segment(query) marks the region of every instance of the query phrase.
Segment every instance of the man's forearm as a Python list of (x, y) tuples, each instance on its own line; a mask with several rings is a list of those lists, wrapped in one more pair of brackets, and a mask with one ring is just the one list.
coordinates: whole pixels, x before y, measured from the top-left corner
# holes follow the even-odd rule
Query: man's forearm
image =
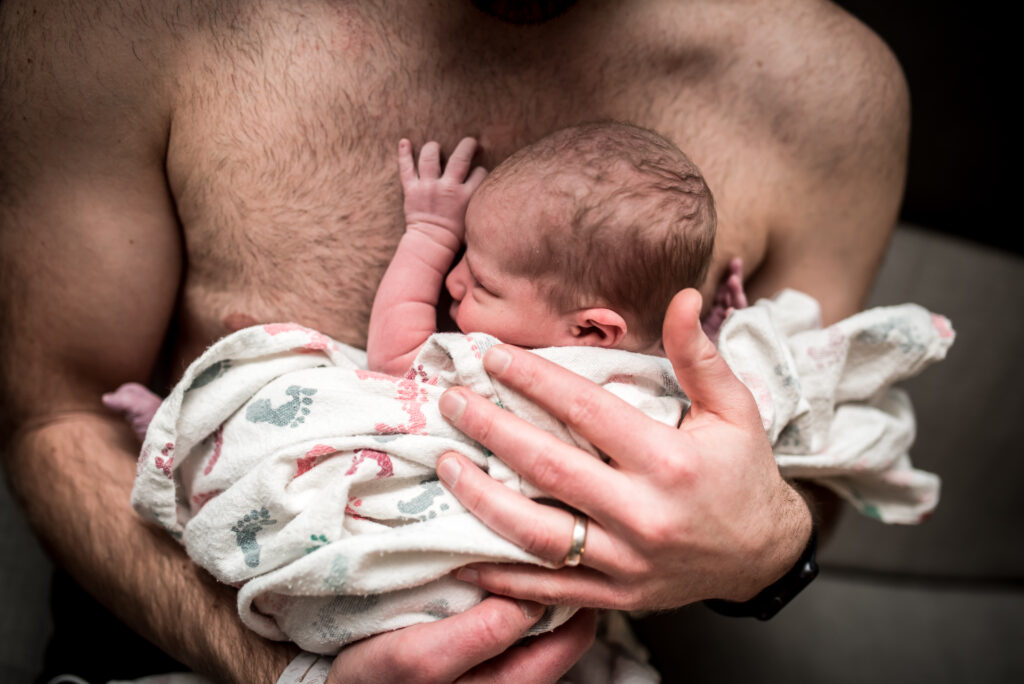
[(831, 490), (811, 480), (798, 480), (791, 483), (807, 504), (818, 531), (819, 543), (824, 544), (829, 540), (837, 524), (843, 509), (842, 500)]
[(34, 528), (56, 563), (64, 567), (82, 586), (133, 629), (197, 672), (225, 682), (274, 682), (298, 649), (266, 641), (244, 627), (237, 615), (234, 589), (219, 583), (188, 559), (182, 548), (163, 531), (144, 523), (132, 510), (129, 500), (135, 469), (135, 442), (130, 430), (115, 419), (85, 412), (62, 416), (46, 424), (22, 430), (11, 445), (5, 462), (9, 482)]

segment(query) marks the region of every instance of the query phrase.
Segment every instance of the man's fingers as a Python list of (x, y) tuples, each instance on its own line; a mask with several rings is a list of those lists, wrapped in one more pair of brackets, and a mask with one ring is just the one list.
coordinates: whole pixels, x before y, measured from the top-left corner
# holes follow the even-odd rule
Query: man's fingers
[(579, 611), (564, 625), (554, 631), (529, 639), (525, 644), (510, 649), (500, 656), (482, 665), (457, 681), (461, 684), (472, 684), (488, 682), (527, 682), (541, 684), (557, 682), (583, 655), (592, 644), (596, 630), (596, 611), (583, 609)]
[(400, 179), (404, 188), (408, 188), (410, 184), (417, 180), (417, 175), (415, 165), (413, 158), (411, 142), (407, 139), (403, 139), (399, 141), (398, 154), (398, 158)]
[(487, 351), (484, 357), (484, 366), (491, 375), (538, 404), (611, 457), (619, 465), (634, 471), (647, 471), (652, 465), (648, 458), (663, 441), (669, 428), (648, 417), (644, 413), (590, 380), (534, 354), (510, 345), (499, 345)]
[(748, 391), (736, 377), (702, 329), (700, 323), (701, 295), (694, 288), (680, 291), (672, 300), (667, 311), (663, 328), (663, 345), (681, 387), (693, 404), (692, 412), (695, 416), (702, 412), (709, 412), (724, 417), (739, 411), (748, 411), (753, 405), (753, 400)]
[[(444, 484), (469, 511), (491, 529), (521, 548), (558, 566), (566, 557), (571, 545), (575, 522), (574, 515), (568, 511), (538, 503), (512, 490), (489, 476), (465, 458), (450, 451), (439, 459), (437, 471)], [(617, 569), (618, 554), (612, 541), (598, 523), (589, 521), (582, 563), (606, 573)]]
[(477, 148), (477, 143), (475, 139), (468, 137), (461, 140), (449, 157), (444, 172), (444, 177), (457, 183), (462, 183), (466, 177), (471, 165), (473, 157)]
[[(444, 648), (451, 651), (457, 662), (451, 664), (453, 679), (473, 666), (500, 654), (517, 641), (544, 614), (543, 606), (519, 601), (504, 597), (489, 597), (473, 608), (444, 620), (444, 630), (431, 632), (432, 644), (421, 646), (424, 661)], [(461, 649), (453, 644), (463, 644)]]
[(589, 607), (617, 609), (629, 604), (630, 595), (615, 586), (610, 578), (590, 568), (566, 568), (554, 570), (523, 564), (474, 564), (459, 569), (455, 574), (456, 579), (476, 585), (492, 593), (535, 602), (545, 605), (584, 605)]
[(423, 146), (420, 152), (418, 165), (417, 166), (419, 177), (425, 179), (435, 179), (439, 178), (441, 174), (440, 159), (440, 147), (438, 143), (434, 141), (430, 141)]
[[(481, 664), (501, 654), (518, 641), (523, 635), (545, 612), (542, 605), (501, 597), (489, 597), (469, 610), (439, 621), (421, 624), (378, 635), (351, 645), (339, 653), (331, 670), (341, 675), (338, 681), (381, 682), (412, 681), (440, 681), (451, 682)], [(362, 673), (362, 677), (356, 679), (354, 673)]]
[(549, 495), (599, 520), (614, 514), (621, 502), (616, 500), (616, 492), (622, 492), (627, 485), (622, 475), (593, 456), (532, 425), (489, 401), (463, 388), (455, 388), (445, 391), (438, 404), (442, 415), (467, 436), (481, 443), (530, 482)]

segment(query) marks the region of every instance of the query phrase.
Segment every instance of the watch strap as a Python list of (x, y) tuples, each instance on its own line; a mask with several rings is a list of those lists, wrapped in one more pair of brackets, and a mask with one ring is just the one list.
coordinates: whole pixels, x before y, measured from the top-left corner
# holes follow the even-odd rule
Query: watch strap
[(809, 584), (820, 572), (816, 561), (817, 541), (816, 524), (812, 529), (810, 538), (802, 554), (793, 567), (781, 578), (763, 590), (756, 597), (744, 602), (735, 602), (722, 599), (705, 599), (704, 604), (716, 613), (732, 617), (754, 617), (760, 620), (768, 620), (775, 615)]

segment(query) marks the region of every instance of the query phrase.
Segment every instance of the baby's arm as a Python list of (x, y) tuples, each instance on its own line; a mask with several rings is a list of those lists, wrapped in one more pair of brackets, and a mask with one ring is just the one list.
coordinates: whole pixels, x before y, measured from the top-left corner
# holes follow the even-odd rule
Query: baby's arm
[(436, 307), (445, 277), (463, 241), (465, 212), (470, 197), (487, 173), (480, 166), (469, 173), (477, 142), (471, 138), (464, 138), (450, 155), (442, 175), (439, 144), (430, 141), (421, 149), (418, 166), (414, 162), (410, 141), (404, 139), (399, 142), (399, 170), (404, 193), (404, 208), (407, 227), (376, 294), (370, 320), (367, 349), (369, 367), (373, 370), (400, 376), (409, 368), (421, 346), (436, 329)]

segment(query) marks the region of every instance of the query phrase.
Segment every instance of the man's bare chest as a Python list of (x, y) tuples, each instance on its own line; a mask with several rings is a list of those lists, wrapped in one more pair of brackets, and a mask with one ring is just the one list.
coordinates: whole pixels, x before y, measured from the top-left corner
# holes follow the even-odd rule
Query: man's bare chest
[[(519, 60), (510, 64), (484, 54), (435, 54), (387, 32), (375, 35), (356, 16), (328, 21), (278, 17), (252, 25), (241, 37), (197, 50), (181, 84), (169, 142), (168, 173), (185, 237), (188, 260), (181, 311), (183, 334), (192, 345), (206, 344), (241, 324), (292, 319), (354, 344), (363, 345), (374, 291), (404, 228), (395, 152), (399, 138), (409, 137), (416, 146), (434, 138), (449, 150), (465, 135), (477, 136), (483, 147), (481, 163), (490, 167), (520, 147), (558, 126), (589, 119), (616, 118), (662, 128), (657, 112), (663, 95), (632, 66)], [(662, 130), (677, 141), (687, 133)]]
[(549, 96), (561, 86), (531, 74), (507, 74), (487, 80), (435, 59), (422, 59), (408, 46), (392, 54), (373, 41), (352, 45), (342, 30), (321, 26), (301, 40), (277, 40), (272, 34), (260, 37), (259, 58), (247, 60), (243, 52), (206, 54), (183, 84), (169, 142), (168, 171), (186, 241), (188, 260), (182, 310), (188, 335), (213, 339), (240, 321), (297, 320), (355, 344), (363, 343), (374, 291), (403, 230), (402, 201), (395, 156), (399, 138), (409, 137), (416, 146), (435, 138), (448, 151), (465, 135), (477, 136), (483, 147), (481, 163), (489, 166), (550, 129), (582, 118), (589, 107)]

